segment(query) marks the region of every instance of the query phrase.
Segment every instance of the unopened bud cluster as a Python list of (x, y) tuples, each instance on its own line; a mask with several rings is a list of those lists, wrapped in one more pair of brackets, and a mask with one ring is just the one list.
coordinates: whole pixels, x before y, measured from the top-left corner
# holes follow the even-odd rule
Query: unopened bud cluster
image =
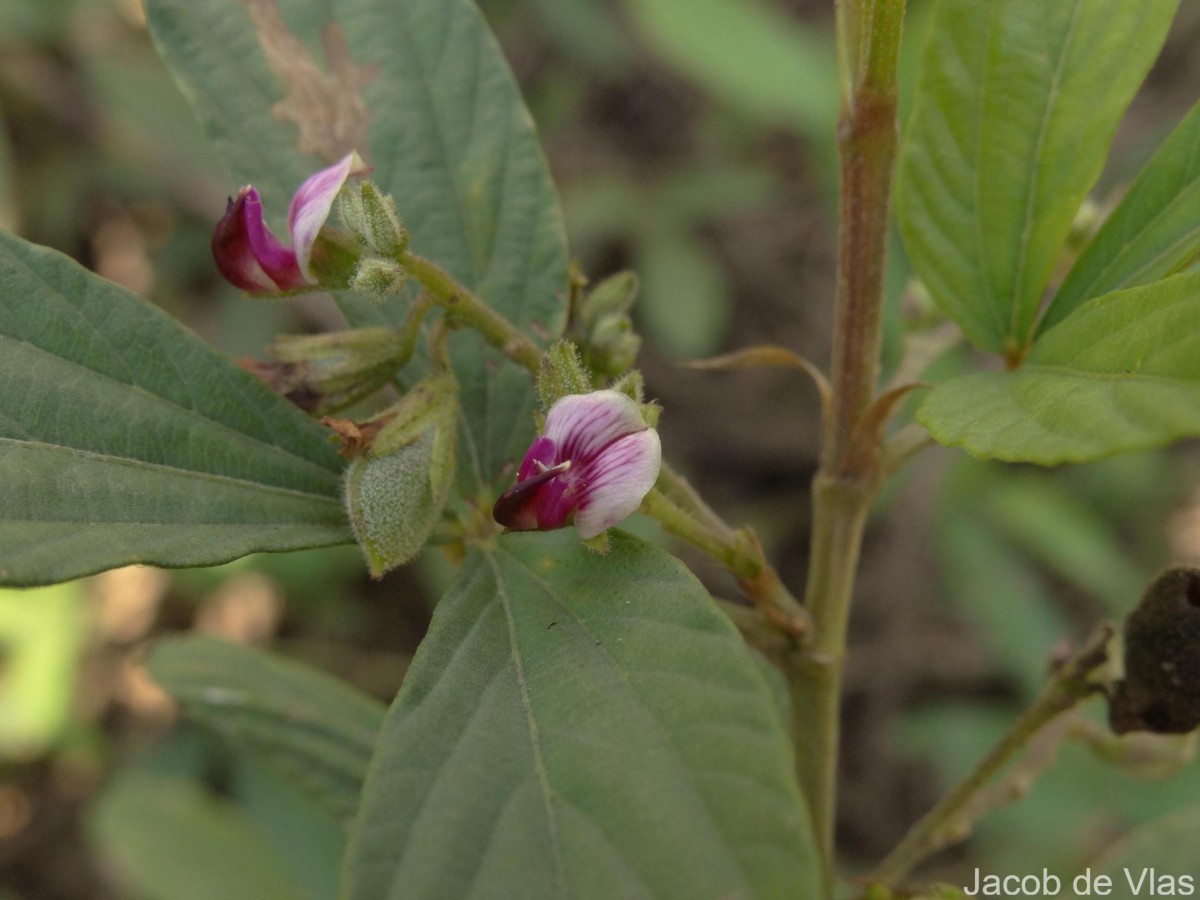
[(581, 299), (575, 312), (574, 333), (583, 350), (583, 360), (590, 370), (607, 377), (619, 377), (633, 366), (641, 345), (641, 338), (633, 329), (630, 313), (638, 292), (639, 284), (636, 276), (631, 272), (620, 272), (601, 282)]
[(392, 197), (382, 193), (373, 182), (363, 181), (353, 189), (343, 191), (341, 199), (342, 218), (346, 225), (358, 238), (362, 251), (355, 274), (350, 282), (350, 289), (367, 296), (379, 300), (399, 293), (408, 275), (400, 261), (409, 244), (409, 235), (400, 220)]

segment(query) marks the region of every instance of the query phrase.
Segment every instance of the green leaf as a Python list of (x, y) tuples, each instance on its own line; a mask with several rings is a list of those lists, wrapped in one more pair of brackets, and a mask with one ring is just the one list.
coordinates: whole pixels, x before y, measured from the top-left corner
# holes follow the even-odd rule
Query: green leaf
[(1047, 465), (1090, 461), (1119, 453), (1156, 448), (1200, 433), (1200, 274), (1183, 274), (1151, 285), (1115, 292), (1088, 302), (1040, 338), (1022, 366), (1014, 371), (991, 371), (959, 377), (936, 387), (917, 412), (917, 418), (941, 444), (963, 447), (974, 456)]
[(191, 718), (256, 754), (336, 820), (349, 819), (356, 810), (366, 771), (385, 713), (383, 705), (356, 690), (312, 668), (259, 651), (208, 638), (196, 636), (158, 643), (146, 665), (152, 676), (180, 704)]
[(123, 289), (89, 273), (64, 256), (0, 232), (0, 472), (0, 584), (25, 586), (63, 580), (130, 563), (182, 566), (216, 564), (256, 551), (278, 551), (348, 542), (351, 538), (339, 497), (341, 463), (324, 430), (160, 311)]
[(1108, 524), (1060, 481), (1047, 473), (1020, 475), (1007, 474), (984, 498), (972, 497), (972, 504), (1013, 542), (1068, 583), (1086, 591), (1102, 602), (1107, 614), (1123, 619), (1137, 602), (1151, 573), (1142, 571), (1130, 558), (1129, 550), (1110, 529)]
[(1130, 189), (1078, 259), (1051, 303), (1038, 329), (1043, 331), (1059, 322), (1086, 300), (1118, 289), (1146, 284), (1171, 274), (1194, 258), (1200, 243), (1200, 103), (1193, 108), (1134, 181)]
[[(1111, 880), (1113, 900), (1152, 896), (1191, 896), (1200, 884), (1200, 863), (1195, 852), (1195, 839), (1200, 830), (1200, 806), (1178, 810), (1162, 819), (1137, 827), (1109, 849), (1093, 868), (1096, 875), (1106, 874)], [(1172, 881), (1160, 881), (1165, 877)]]
[[(380, 75), (364, 91), (372, 115), (370, 137), (375, 180), (396, 199), (415, 251), (436, 261), (510, 321), (539, 335), (558, 337), (565, 325), (567, 272), (566, 238), (557, 196), (530, 117), (512, 75), (484, 19), (472, 0), (412, 0), (401, 5), (385, 0), (341, 0), (334, 6), (359, 65), (376, 66)], [(459, 454), (461, 474), (483, 485), (492, 482), (506, 462), (519, 461), (533, 437), (533, 387), (527, 373), (484, 344), (474, 333), (462, 332), (452, 342), (452, 357), (462, 388), (462, 404), (469, 425)]]
[(941, 523), (937, 534), (939, 555), (944, 565), (944, 577), (948, 595), (957, 609), (966, 617), (991, 656), (999, 661), (1005, 673), (1021, 686), (1026, 699), (1031, 699), (1044, 681), (1045, 670), (1055, 643), (1074, 635), (1064, 615), (1054, 607), (1052, 594), (1031, 569), (1028, 562), (992, 530), (961, 510), (958, 514)]
[(940, 0), (922, 62), (917, 96), (902, 155), (897, 187), (897, 210), (909, 258), (935, 299), (979, 347), (997, 352), (1024, 347), (1031, 335), (1043, 293), (1080, 204), (1099, 175), (1116, 126), (1164, 40), (1178, 0), (1061, 0)]
[[(556, 194), (531, 121), (511, 74), (483, 18), (471, 0), (414, 0), (401, 4), (380, 0), (337, 0), (332, 10), (348, 41), (354, 65), (374, 73), (363, 94), (370, 116), (369, 147), (359, 148), (375, 166), (373, 180), (394, 197), (415, 251), (434, 260), (509, 320), (539, 336), (559, 336), (565, 323), (566, 240)], [(269, 71), (243, 4), (237, 0), (150, 0), (147, 5), (152, 31), (162, 53), (238, 179), (270, 187), (263, 201), (280, 218), (294, 189), (321, 161), (297, 155), (295, 128), (273, 120), (269, 109), (283, 96), (282, 86)], [(519, 460), (533, 437), (533, 391), (528, 374), (485, 345), (474, 332), (455, 333), (450, 350), (460, 383), (466, 423), (459, 450), (459, 475), (470, 490), (493, 481), (505, 463)], [(349, 294), (338, 299), (352, 325), (401, 324), (406, 305), (397, 299), (380, 306)], [(302, 20), (309, 28), (321, 24), (300, 0), (280, 3), (289, 21)]]
[[(333, 819), (270, 767), (249, 754), (229, 755), (218, 750), (204, 762), (219, 768), (221, 795), (234, 802), (248, 821), (260, 829), (267, 843), (302, 888), (307, 900), (331, 900), (337, 896), (341, 865), (346, 844), (347, 830), (343, 821)], [(199, 772), (196, 777), (203, 778), (205, 773)]]
[(558, 46), (569, 53), (569, 64), (574, 73), (582, 76), (617, 77), (631, 64), (633, 53), (629, 41), (606, 0), (535, 0), (534, 4), (539, 20), (539, 26), (544, 28)]
[(684, 5), (674, 0), (624, 0), (634, 22), (653, 49), (691, 78), (738, 110), (772, 123), (796, 127), (820, 146), (833, 148), (839, 96), (836, 63), (831, 37), (809, 30), (799, 19), (758, 0), (692, 0)]
[(102, 857), (126, 886), (128, 895), (153, 900), (243, 900), (304, 900), (305, 894), (261, 832), (236, 807), (217, 798), (192, 781), (130, 773), (115, 780), (90, 810), (89, 829)]
[(639, 251), (639, 268), (642, 288), (634, 311), (648, 338), (673, 359), (692, 359), (707, 356), (717, 351), (728, 329), (732, 313), (727, 286), (720, 268), (692, 235), (664, 230), (647, 235)]
[(492, 549), (476, 550), (442, 602), (385, 724), (347, 854), (343, 898), (593, 898), (805, 897), (819, 894), (818, 864), (802, 799), (792, 776), (792, 752), (771, 692), (739, 636), (692, 575), (670, 556), (622, 533), (613, 534), (611, 552), (603, 556), (584, 550), (573, 533), (504, 535)]
[[(254, 183), (263, 197), (267, 217), (282, 224), (289, 199), (302, 180), (326, 163), (315, 156), (301, 156), (296, 148), (296, 129), (269, 113), (271, 106), (283, 98), (283, 88), (266, 64), (251, 20), (241, 0), (213, 0), (200, 4), (179, 0), (150, 0), (145, 5), (150, 32), (158, 50), (234, 177), (230, 192), (240, 183)], [(294, 29), (294, 10), (307, 5), (294, 2), (283, 4)], [(213, 209), (214, 226), (224, 210)], [(368, 301), (359, 301), (364, 310), (369, 309)]]

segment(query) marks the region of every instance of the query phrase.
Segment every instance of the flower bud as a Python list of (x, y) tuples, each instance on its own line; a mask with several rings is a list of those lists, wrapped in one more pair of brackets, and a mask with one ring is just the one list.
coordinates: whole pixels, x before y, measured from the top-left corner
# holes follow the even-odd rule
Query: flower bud
[(631, 310), (639, 289), (639, 281), (635, 273), (628, 271), (622, 271), (608, 277), (595, 286), (587, 295), (581, 305), (581, 321), (591, 325), (611, 316), (627, 315)]
[(360, 261), (356, 272), (349, 285), (352, 290), (373, 299), (380, 300), (398, 294), (408, 276), (403, 267), (392, 259), (376, 257), (363, 257)]
[(348, 228), (356, 234), (373, 254), (390, 259), (397, 259), (408, 248), (409, 236), (399, 219), (394, 200), (391, 196), (382, 193), (373, 182), (363, 181), (357, 191), (348, 191), (343, 194), (343, 217)]
[(253, 186), (243, 187), (236, 198), (229, 201), (225, 215), (216, 226), (211, 243), (214, 260), (224, 276), (236, 286), (250, 293), (273, 294), (316, 288), (345, 286), (346, 253), (357, 253), (333, 236), (328, 236), (331, 246), (315, 250), (319, 237), (326, 238), (323, 229), (335, 200), (349, 176), (364, 174), (368, 169), (356, 153), (351, 153), (337, 163), (310, 176), (295, 193), (289, 206), (288, 226), (292, 247), (285, 247), (266, 225), (260, 196)]
[(634, 364), (642, 339), (634, 332), (630, 312), (639, 288), (638, 278), (631, 272), (620, 272), (599, 283), (580, 303), (578, 311), (577, 332), (584, 349), (584, 358), (589, 368), (600, 374), (615, 377), (627, 371)]
[(635, 512), (657, 479), (662, 456), (658, 433), (644, 422), (638, 404), (628, 396), (612, 389), (561, 397), (548, 412), (543, 435), (535, 440), (519, 468), (516, 484), (497, 499), (492, 516), (499, 524), (514, 530), (552, 530), (574, 523), (581, 539), (588, 542)]
[(361, 455), (352, 460), (347, 472), (345, 500), (352, 528), (366, 558), (371, 575), (376, 578), (410, 560), (420, 551), (440, 519), (453, 482), (458, 394), (458, 385), (450, 373), (431, 377), (417, 385), (400, 402), (378, 418), (387, 420)]

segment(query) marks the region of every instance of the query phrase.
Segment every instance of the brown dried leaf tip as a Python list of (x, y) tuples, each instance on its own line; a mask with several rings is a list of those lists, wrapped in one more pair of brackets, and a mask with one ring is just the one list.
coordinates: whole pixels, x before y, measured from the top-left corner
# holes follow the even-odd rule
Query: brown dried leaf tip
[(351, 420), (326, 416), (320, 420), (321, 424), (331, 429), (338, 438), (342, 446), (338, 453), (345, 459), (352, 460), (364, 454), (371, 446), (379, 433), (396, 415), (392, 414), (363, 422), (355, 422)]
[(1144, 731), (1171, 734), (1187, 733), (1200, 726), (1200, 569), (1172, 568), (1162, 573), (1149, 585), (1138, 606), (1126, 619), (1124, 635), (1125, 679), (1117, 684), (1110, 703), (1110, 724), (1115, 732)]

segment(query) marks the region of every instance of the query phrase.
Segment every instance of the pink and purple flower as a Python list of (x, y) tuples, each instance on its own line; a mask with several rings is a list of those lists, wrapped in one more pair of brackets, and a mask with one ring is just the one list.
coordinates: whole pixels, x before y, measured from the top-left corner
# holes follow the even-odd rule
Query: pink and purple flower
[(553, 530), (573, 523), (582, 539), (591, 539), (635, 512), (658, 478), (662, 450), (657, 432), (644, 422), (637, 403), (624, 394), (611, 389), (563, 397), (550, 408), (543, 435), (534, 440), (518, 471), (517, 482), (494, 503), (493, 519), (511, 530)]
[(318, 280), (311, 270), (310, 263), (317, 236), (328, 217), (335, 199), (348, 178), (370, 171), (357, 154), (352, 152), (337, 163), (310, 176), (295, 193), (290, 204), (288, 218), (291, 247), (285, 247), (265, 224), (259, 192), (252, 186), (243, 186), (236, 199), (230, 199), (226, 213), (213, 232), (212, 249), (215, 262), (222, 273), (233, 285), (251, 293), (277, 293), (318, 286)]

